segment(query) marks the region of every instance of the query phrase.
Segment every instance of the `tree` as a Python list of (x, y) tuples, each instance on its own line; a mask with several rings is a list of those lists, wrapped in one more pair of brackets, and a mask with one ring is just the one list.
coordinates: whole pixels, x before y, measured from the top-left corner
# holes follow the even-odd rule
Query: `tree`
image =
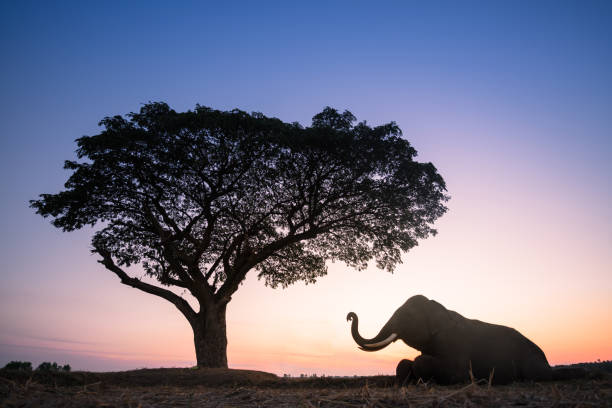
[(53, 372), (70, 372), (72, 367), (68, 364), (62, 365), (64, 366), (59, 365), (55, 362), (51, 363), (52, 362), (43, 362), (37, 367), (36, 371)]
[[(227, 367), (226, 306), (251, 269), (271, 287), (284, 287), (300, 280), (311, 284), (326, 273), (326, 260), (338, 260), (361, 270), (374, 258), (378, 267), (392, 272), (401, 259), (401, 253), (417, 245), (417, 240), (436, 233), (432, 223), (446, 211), (445, 182), (432, 164), (415, 162), (416, 153), (395, 123), (370, 128), (364, 121), (355, 125), (355, 117), (348, 111), (341, 113), (328, 107), (314, 117), (310, 127), (290, 124), (256, 113), (249, 114), (238, 110), (220, 111), (197, 105), (193, 111), (177, 113), (164, 103), (148, 103), (138, 113), (104, 118), (99, 124), (104, 129), (97, 135), (77, 138), (79, 161), (66, 161), (64, 167), (72, 172), (62, 192), (42, 195), (29, 203), (39, 215), (53, 217), (52, 225), (69, 232), (90, 224), (99, 226), (92, 239), (92, 251), (100, 256), (99, 262), (120, 278), (121, 283), (168, 300), (184, 315), (192, 326), (198, 367)], [(133, 277), (128, 267), (140, 264), (149, 279)], [(191, 294), (200, 308), (196, 311), (180, 293)]]
[(3, 367), (3, 370), (7, 370), (24, 371), (30, 372), (32, 371), (32, 367), (31, 362), (13, 361), (12, 361), (8, 363)]

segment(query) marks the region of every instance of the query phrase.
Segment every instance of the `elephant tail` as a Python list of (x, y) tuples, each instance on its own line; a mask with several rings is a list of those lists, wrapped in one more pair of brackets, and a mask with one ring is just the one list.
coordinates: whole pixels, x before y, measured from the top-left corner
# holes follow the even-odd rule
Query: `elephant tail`
[(388, 326), (388, 324), (384, 326), (378, 334), (378, 335), (371, 339), (365, 339), (358, 333), (358, 317), (353, 311), (347, 314), (347, 321), (352, 321), (351, 326), (351, 333), (354, 340), (359, 346), (360, 349), (366, 351), (376, 351), (382, 349), (392, 342), (396, 340), (398, 334), (392, 333)]

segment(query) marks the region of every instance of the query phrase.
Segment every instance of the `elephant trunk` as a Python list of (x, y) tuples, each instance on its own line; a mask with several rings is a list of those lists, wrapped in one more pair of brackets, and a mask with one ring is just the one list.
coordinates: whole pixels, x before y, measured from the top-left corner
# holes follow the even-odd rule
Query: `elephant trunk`
[(392, 342), (397, 338), (397, 334), (391, 331), (389, 323), (387, 323), (375, 337), (371, 339), (365, 339), (358, 333), (358, 318), (356, 314), (350, 311), (347, 316), (347, 321), (352, 321), (351, 326), (351, 333), (354, 340), (359, 346), (360, 349), (366, 351), (376, 351), (382, 349)]

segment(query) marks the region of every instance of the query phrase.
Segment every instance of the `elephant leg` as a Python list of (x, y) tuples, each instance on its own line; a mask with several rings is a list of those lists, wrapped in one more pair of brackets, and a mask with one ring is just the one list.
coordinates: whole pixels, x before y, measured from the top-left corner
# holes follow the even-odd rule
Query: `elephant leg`
[(396, 383), (400, 386), (402, 386), (414, 379), (413, 368), (414, 363), (410, 360), (404, 359), (399, 362), (396, 368)]
[(439, 370), (437, 369), (438, 363), (437, 358), (429, 355), (421, 355), (414, 359), (413, 369), (413, 373), (416, 380), (428, 381), (435, 378), (435, 373)]
[(433, 380), (439, 384), (450, 384), (462, 381), (461, 377), (454, 364), (444, 359), (429, 355), (421, 355), (414, 360), (413, 369), (413, 374), (415, 379), (425, 381)]

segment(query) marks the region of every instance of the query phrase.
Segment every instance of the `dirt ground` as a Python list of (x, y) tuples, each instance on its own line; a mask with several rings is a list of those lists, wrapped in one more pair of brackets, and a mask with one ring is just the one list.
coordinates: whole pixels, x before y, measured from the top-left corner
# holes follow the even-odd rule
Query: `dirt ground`
[(279, 378), (272, 374), (254, 371), (213, 369), (209, 370), (175, 369), (158, 369), (108, 373), (14, 373), (0, 372), (0, 407), (124, 407), (128, 408), (167, 407), (348, 407), (517, 407), (612, 407), (612, 379), (608, 377), (595, 379), (544, 383), (520, 383), (508, 386), (490, 386), (485, 382), (446, 387), (423, 383), (399, 387), (395, 386), (393, 377), (317, 378)]

